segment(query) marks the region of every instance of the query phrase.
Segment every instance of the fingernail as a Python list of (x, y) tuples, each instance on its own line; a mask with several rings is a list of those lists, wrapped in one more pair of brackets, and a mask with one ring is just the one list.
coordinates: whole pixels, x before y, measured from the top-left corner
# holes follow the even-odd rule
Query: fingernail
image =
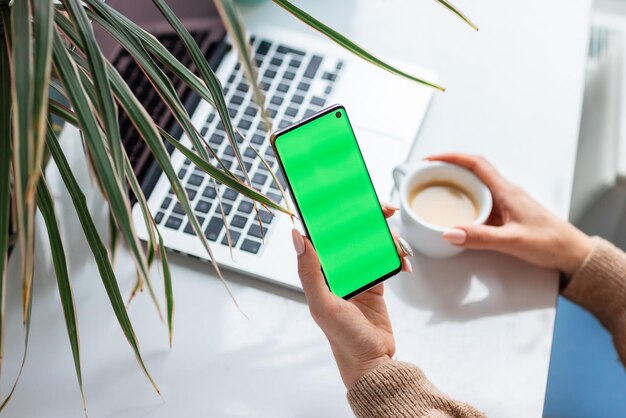
[(381, 202), (381, 205), (387, 209), (392, 210), (401, 210), (399, 209), (401, 208), (396, 205), (389, 202)]
[(412, 257), (413, 257), (414, 254), (412, 249), (410, 245), (401, 237), (399, 237), (397, 241), (398, 241), (398, 244), (401, 249), (407, 256)]
[(452, 244), (459, 245), (464, 244), (467, 238), (467, 234), (463, 229), (453, 228), (443, 233), (442, 237), (447, 241)]
[(294, 228), (293, 230), (292, 228), (292, 237), (294, 248), (296, 252), (297, 255), (301, 255), (304, 252), (305, 248), (304, 241), (302, 236), (298, 230)]

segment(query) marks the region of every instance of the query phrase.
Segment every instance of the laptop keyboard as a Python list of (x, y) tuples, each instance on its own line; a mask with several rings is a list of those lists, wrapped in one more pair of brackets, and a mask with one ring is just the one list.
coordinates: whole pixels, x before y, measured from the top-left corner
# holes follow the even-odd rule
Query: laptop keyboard
[[(268, 113), (274, 122), (274, 129), (287, 127), (294, 122), (317, 112), (325, 106), (343, 66), (342, 61), (302, 49), (297, 49), (267, 40), (253, 38), (252, 45), (259, 71), (261, 88), (266, 92), (266, 104)], [(258, 205), (259, 216), (254, 209), (252, 200), (213, 180), (186, 159), (177, 174), (185, 187), (190, 201), (208, 241), (228, 246), (228, 239), (217, 195), (221, 197), (221, 206), (228, 224), (232, 247), (254, 254), (261, 253), (264, 243), (276, 222), (273, 214)], [(280, 190), (265, 166), (257, 157), (255, 150), (262, 155), (285, 189), (286, 183), (280, 172), (258, 109), (252, 98), (252, 92), (244, 77), (238, 62), (223, 85), (229, 112), (234, 124), (246, 136), (246, 140), (237, 135), (242, 160), (254, 188), (279, 204), (283, 202)], [(211, 111), (200, 131), (226, 167), (240, 178), (244, 178), (223, 126), (215, 110)], [(183, 210), (170, 189), (155, 217), (156, 224), (194, 236), (194, 230), (187, 220)], [(261, 217), (262, 227), (259, 222), (257, 216)]]

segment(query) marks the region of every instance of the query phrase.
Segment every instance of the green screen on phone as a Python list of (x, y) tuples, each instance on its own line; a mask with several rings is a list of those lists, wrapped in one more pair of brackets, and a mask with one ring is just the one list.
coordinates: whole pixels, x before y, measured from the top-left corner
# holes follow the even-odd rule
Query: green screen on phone
[(340, 297), (348, 298), (398, 272), (400, 268), (400, 260), (350, 123), (343, 107), (335, 105), (307, 121), (274, 134), (274, 146), (308, 235), (317, 253), (330, 290)]

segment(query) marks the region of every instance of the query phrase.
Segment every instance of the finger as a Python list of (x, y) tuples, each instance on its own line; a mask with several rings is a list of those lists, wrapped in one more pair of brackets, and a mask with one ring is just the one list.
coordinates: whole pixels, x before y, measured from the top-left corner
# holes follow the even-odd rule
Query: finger
[(494, 250), (502, 252), (507, 248), (505, 244), (510, 238), (506, 227), (500, 227), (485, 225), (470, 225), (453, 228), (443, 233), (443, 238), (450, 243), (460, 247), (472, 249), (477, 249)]
[(459, 165), (471, 171), (484, 182), (493, 193), (502, 193), (508, 185), (508, 183), (488, 160), (483, 157), (459, 153), (446, 153), (444, 154), (435, 155), (424, 158), (428, 161), (439, 161)]
[(413, 271), (411, 263), (409, 259), (407, 258), (401, 258), (402, 270), (403, 272), (407, 272), (410, 273)]
[(405, 239), (401, 237), (397, 231), (391, 231), (391, 232), (397, 252), (400, 257), (412, 257), (414, 254), (412, 249)]
[(312, 311), (319, 312), (323, 311), (332, 300), (332, 294), (326, 284), (316, 252), (309, 240), (301, 235), (295, 227), (292, 231), (292, 237), (295, 249), (298, 256), (298, 272), (307, 300)]
[(381, 207), (383, 211), (385, 218), (389, 218), (394, 215), (396, 211), (400, 209), (400, 208), (393, 204), (388, 202), (380, 202)]

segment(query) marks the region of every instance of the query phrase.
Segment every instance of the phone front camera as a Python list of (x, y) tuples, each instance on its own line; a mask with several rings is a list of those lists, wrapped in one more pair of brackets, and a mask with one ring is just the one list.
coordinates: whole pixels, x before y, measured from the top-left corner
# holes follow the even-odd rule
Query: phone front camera
[(342, 115), (341, 112), (337, 111), (339, 112), (336, 112), (336, 116), (337, 118), (341, 118)]

